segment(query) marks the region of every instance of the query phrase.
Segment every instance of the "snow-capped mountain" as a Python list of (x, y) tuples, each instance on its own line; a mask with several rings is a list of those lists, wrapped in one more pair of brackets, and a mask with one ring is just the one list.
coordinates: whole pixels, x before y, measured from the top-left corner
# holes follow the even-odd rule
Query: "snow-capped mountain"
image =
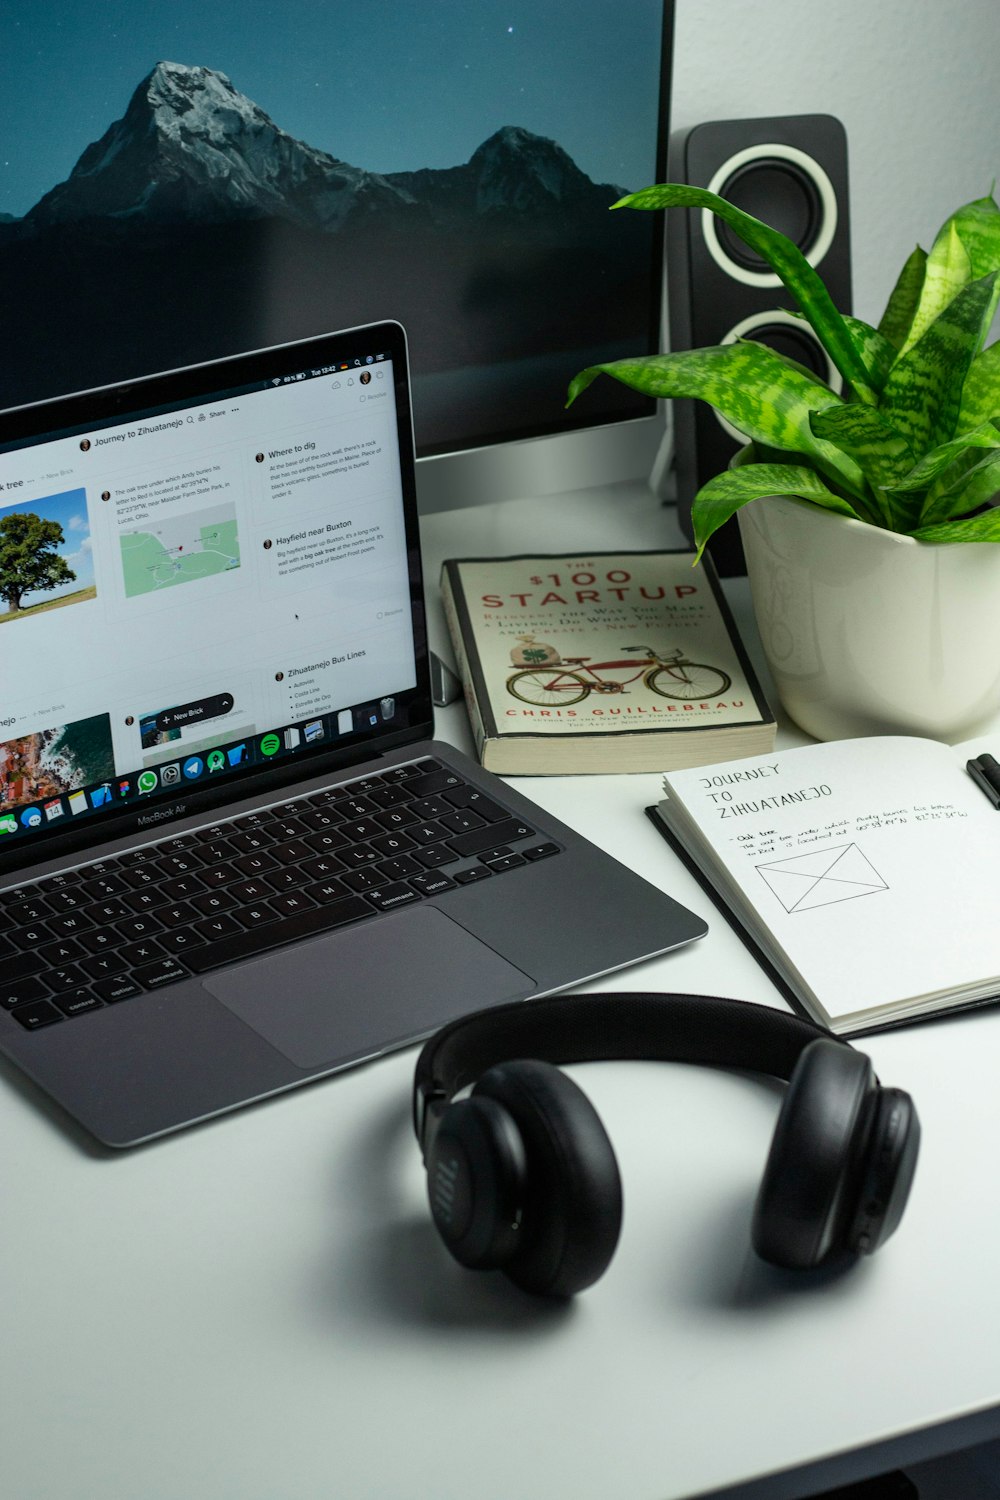
[(162, 61), (138, 86), (123, 117), (84, 151), (68, 179), (46, 194), (26, 217), (37, 226), (96, 218), (158, 223), (278, 218), (328, 232), (374, 212), (418, 222), (426, 213), (439, 225), (512, 213), (525, 216), (603, 211), (621, 190), (593, 183), (555, 142), (510, 125), (499, 130), (460, 167), (381, 175), (353, 166), (292, 137), (218, 71)]
[(320, 229), (334, 229), (352, 215), (381, 208), (404, 209), (413, 206), (407, 196), (380, 176), (352, 166), (293, 138), (232, 84), (225, 75), (207, 68), (160, 62), (138, 86), (123, 117), (84, 152), (68, 179), (45, 195), (27, 217), (38, 225), (91, 218), (134, 218), (154, 222), (279, 217)]

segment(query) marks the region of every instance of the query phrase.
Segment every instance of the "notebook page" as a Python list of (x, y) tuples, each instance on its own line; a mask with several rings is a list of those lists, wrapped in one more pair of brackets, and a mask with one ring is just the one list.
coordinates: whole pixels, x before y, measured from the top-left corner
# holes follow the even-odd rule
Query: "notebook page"
[(825, 743), (667, 775), (664, 779), (672, 824), (687, 845), (700, 838), (759, 922), (766, 929), (828, 1015), (835, 1019), (913, 999), (967, 992), (967, 998), (992, 994), (1000, 981), (1000, 925), (995, 921), (1000, 882), (1000, 816), (967, 775), (959, 752), (935, 742), (903, 736)]

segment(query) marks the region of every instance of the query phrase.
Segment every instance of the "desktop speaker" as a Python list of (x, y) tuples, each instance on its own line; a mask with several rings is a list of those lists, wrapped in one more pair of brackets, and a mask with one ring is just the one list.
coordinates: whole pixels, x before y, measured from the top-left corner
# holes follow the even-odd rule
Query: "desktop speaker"
[[(846, 135), (840, 122), (826, 114), (707, 122), (672, 136), (667, 180), (709, 189), (787, 235), (819, 270), (841, 312), (852, 311)], [(794, 302), (770, 267), (709, 211), (671, 209), (667, 214), (667, 251), (670, 346), (674, 351), (720, 344), (744, 337), (758, 341), (799, 362), (839, 389), (839, 377), (809, 327), (793, 315)], [(724, 470), (744, 439), (706, 403), (691, 400), (674, 403), (678, 507), (682, 528), (691, 536), (691, 502), (702, 484)], [(729, 575), (746, 571), (735, 519), (718, 531), (709, 548), (720, 574)]]
[(616, 1157), (601, 1120), (580, 1087), (555, 1064), (611, 1059), (671, 1061), (760, 1072), (787, 1084), (756, 1200), (751, 1231), (752, 1246), (763, 1260), (788, 1270), (809, 1270), (873, 1252), (894, 1232), (904, 1211), (916, 1164), (921, 1129), (910, 1095), (879, 1083), (866, 1056), (819, 1026), (768, 1007), (715, 996), (617, 993), (559, 996), (489, 1008), (451, 1023), (424, 1044), (414, 1077), (414, 1125), (425, 1164), (431, 1216), (453, 1259), (469, 1269), (499, 1269), (524, 1292), (566, 1298), (588, 1287), (604, 1273), (616, 1248), (622, 1219), (622, 1189)]

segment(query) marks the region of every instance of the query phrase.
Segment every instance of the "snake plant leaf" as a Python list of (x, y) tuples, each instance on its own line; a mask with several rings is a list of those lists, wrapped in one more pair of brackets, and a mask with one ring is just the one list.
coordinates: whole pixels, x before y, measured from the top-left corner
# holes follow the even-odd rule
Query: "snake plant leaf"
[[(987, 420), (975, 428), (962, 432), (955, 438), (924, 455), (908, 473), (896, 482), (893, 488), (895, 493), (907, 493), (925, 490), (957, 460), (972, 450), (1000, 448), (1000, 415), (994, 420)], [(980, 461), (973, 450), (973, 463)]]
[(959, 431), (975, 427), (991, 418), (1000, 411), (1000, 339), (980, 352), (972, 362), (964, 384), (958, 424)]
[(927, 254), (921, 247), (917, 246), (908, 258), (896, 282), (879, 325), (878, 330), (896, 351), (901, 350), (908, 337), (924, 284)]
[(569, 387), (567, 406), (602, 372), (647, 395), (659, 398), (698, 397), (715, 407), (745, 437), (784, 451), (807, 454), (830, 479), (864, 500), (867, 486), (858, 464), (831, 445), (815, 437), (810, 426), (810, 413), (830, 405), (844, 405), (830, 389), (768, 347), (748, 340), (701, 349), (622, 360), (592, 366), (576, 375)]
[(926, 262), (924, 278), (919, 301), (914, 313), (910, 329), (900, 351), (903, 356), (916, 345), (937, 318), (963, 289), (973, 280), (971, 259), (960, 237), (953, 219), (949, 219), (939, 232)]
[[(993, 197), (989, 195), (964, 206), (953, 216), (956, 230), (970, 258), (973, 279), (978, 279), (1000, 269), (1000, 211)], [(993, 314), (1000, 298), (1000, 277), (994, 288)]]
[(919, 541), (950, 543), (1000, 542), (1000, 509), (992, 509), (964, 520), (956, 520), (924, 526), (913, 532), (913, 536)]
[(883, 487), (890, 486), (912, 470), (914, 463), (913, 453), (904, 437), (894, 429), (878, 411), (857, 404), (833, 407), (811, 414), (810, 425), (815, 436), (832, 443), (856, 461), (869, 482), (883, 523), (890, 529), (897, 529), (893, 506), (881, 493)]
[(1000, 491), (1000, 450), (996, 450), (966, 469), (952, 486), (928, 498), (920, 516), (920, 531), (930, 525), (968, 515), (989, 504)]
[(790, 292), (845, 381), (864, 402), (875, 404), (876, 394), (871, 375), (844, 319), (836, 307), (823, 281), (797, 246), (787, 237), (708, 190), (684, 184), (660, 184), (628, 195), (612, 206), (651, 210), (675, 207), (708, 209), (727, 223), (741, 239), (764, 259)]
[(781, 495), (810, 500), (826, 509), (857, 519), (862, 519), (852, 505), (825, 485), (814, 470), (796, 465), (750, 463), (724, 472), (709, 480), (696, 495), (692, 507), (692, 520), (697, 551), (697, 563), (710, 537), (744, 505), (766, 496)]
[(880, 394), (883, 388), (897, 356), (897, 348), (884, 333), (859, 319), (845, 315), (845, 321), (870, 373), (873, 388)]
[(892, 370), (881, 395), (880, 410), (891, 425), (908, 439), (914, 452), (923, 453), (951, 439), (956, 433), (964, 381), (989, 324), (997, 271), (965, 286), (939, 314), (916, 343), (900, 356)]

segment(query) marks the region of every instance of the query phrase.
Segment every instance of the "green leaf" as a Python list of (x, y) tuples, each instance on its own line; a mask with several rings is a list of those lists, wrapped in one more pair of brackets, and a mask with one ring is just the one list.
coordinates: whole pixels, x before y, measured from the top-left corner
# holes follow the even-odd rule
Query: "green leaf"
[(877, 329), (897, 351), (903, 347), (911, 328), (924, 283), (927, 255), (918, 245), (908, 258), (899, 276)]
[(991, 195), (971, 202), (957, 211), (953, 219), (958, 234), (970, 258), (973, 278), (978, 279), (994, 270), (1000, 270), (1000, 210)]
[(927, 489), (955, 461), (971, 450), (989, 449), (1000, 447), (1000, 417), (995, 421), (987, 421), (925, 454), (909, 472), (895, 483), (894, 492), (908, 493)]
[(945, 523), (924, 526), (911, 534), (918, 540), (932, 542), (957, 543), (1000, 542), (1000, 509), (993, 509), (965, 520), (956, 520)]
[(907, 438), (916, 454), (950, 440), (955, 435), (965, 380), (988, 323), (997, 272), (965, 286), (938, 315), (919, 340), (897, 359), (883, 390), (879, 408), (890, 424)]
[(920, 528), (960, 516), (966, 516), (992, 501), (1000, 490), (1000, 451), (995, 451), (964, 471), (953, 485), (927, 500), (920, 518)]
[(958, 426), (959, 431), (977, 426), (1000, 412), (1000, 340), (980, 352), (973, 360), (964, 384)]
[(892, 485), (913, 467), (913, 454), (905, 438), (895, 431), (882, 415), (871, 408), (858, 405), (847, 405), (840, 407), (830, 407), (811, 415), (810, 422), (813, 433), (819, 438), (833, 443), (857, 462), (872, 488), (881, 519), (888, 529), (901, 529), (897, 522), (908, 520), (907, 516), (897, 516), (895, 506), (881, 494), (882, 488)]
[(903, 355), (913, 347), (964, 287), (973, 280), (971, 260), (959, 235), (953, 219), (949, 219), (939, 232), (926, 262), (924, 278), (920, 296), (907, 337), (900, 351)]
[(870, 374), (846, 324), (821, 278), (800, 250), (790, 239), (708, 190), (681, 184), (664, 184), (647, 188), (625, 197), (612, 207), (654, 210), (673, 207), (709, 209), (730, 226), (740, 238), (764, 259), (794, 297), (835, 366), (861, 399), (874, 404), (876, 393)]
[(858, 465), (831, 445), (815, 437), (810, 426), (810, 412), (831, 405), (844, 405), (831, 390), (771, 349), (748, 340), (703, 349), (624, 360), (593, 366), (577, 375), (570, 384), (568, 405), (602, 372), (643, 393), (658, 398), (699, 397), (715, 407), (746, 437), (784, 451), (808, 454), (831, 479), (862, 500), (866, 497), (865, 481)]
[(811, 469), (799, 466), (775, 464), (748, 464), (727, 471), (711, 479), (696, 495), (692, 507), (692, 516), (698, 559), (710, 537), (744, 505), (754, 500), (773, 495), (780, 495), (806, 499), (824, 508), (860, 520), (858, 513), (848, 502), (825, 486), (817, 474)]
[(880, 330), (851, 316), (845, 316), (845, 320), (857, 347), (871, 376), (872, 383), (877, 392), (881, 392), (895, 361), (897, 352), (896, 347)]

